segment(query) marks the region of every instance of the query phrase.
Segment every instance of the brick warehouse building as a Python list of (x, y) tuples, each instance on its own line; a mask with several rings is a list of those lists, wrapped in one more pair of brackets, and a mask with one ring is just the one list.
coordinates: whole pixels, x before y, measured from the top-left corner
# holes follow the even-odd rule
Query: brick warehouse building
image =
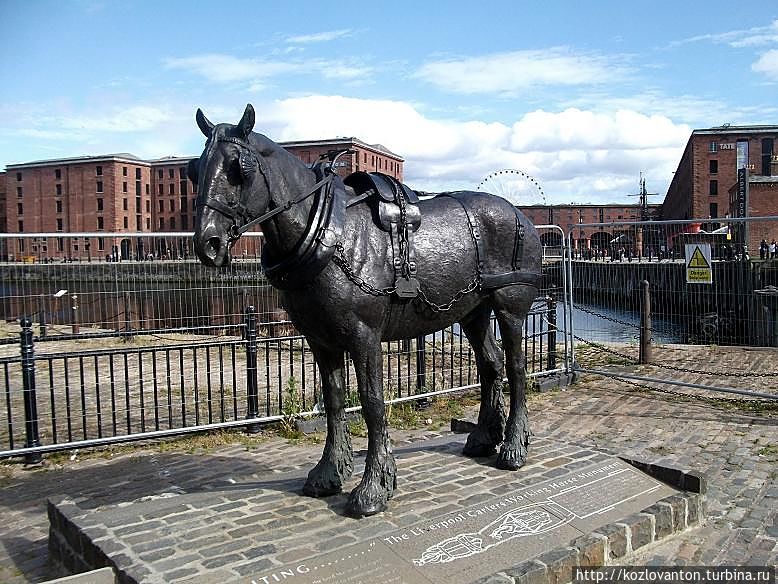
[(347, 150), (352, 151), (338, 158), (337, 171), (342, 177), (357, 171), (380, 172), (392, 176), (402, 181), (404, 159), (380, 144), (369, 145), (354, 137), (323, 140), (283, 142), (279, 144), (308, 164), (312, 164), (317, 161), (321, 155), (333, 150)]
[[(657, 219), (662, 205), (646, 204), (645, 208), (640, 204), (606, 204), (602, 205), (588, 204), (571, 204), (569, 205), (552, 205), (520, 206), (521, 211), (536, 225), (559, 225), (567, 232), (572, 229), (574, 250), (595, 250), (602, 251), (610, 249), (612, 240), (630, 233), (628, 226), (624, 225), (589, 227), (575, 227), (579, 224), (632, 222)], [(541, 239), (545, 245), (558, 245), (558, 236), (556, 231), (541, 232)]]
[[(6, 173), (0, 173), (0, 230), (10, 233), (70, 233), (129, 232), (152, 233), (190, 231), (194, 226), (196, 189), (187, 179), (188, 157), (169, 157), (145, 161), (130, 153), (45, 160), (7, 166)], [(377, 170), (401, 179), (404, 160), (381, 145), (367, 145), (355, 138), (291, 142), (281, 144), (305, 162), (312, 163), (331, 150), (351, 150), (337, 161), (337, 172), (344, 176), (356, 170)], [(118, 243), (99, 238), (80, 240), (56, 236), (35, 241), (20, 237), (3, 248), (2, 256), (13, 258), (52, 258), (112, 255), (125, 258), (141, 252), (131, 251), (129, 239)], [(158, 240), (156, 250), (143, 250), (142, 254), (152, 253), (159, 257), (185, 255), (188, 242), (180, 237)]]
[[(745, 216), (746, 204), (738, 205), (738, 168), (746, 169), (748, 190), (747, 216), (752, 217), (778, 215), (778, 153), (775, 148), (778, 137), (778, 125), (742, 126), (725, 126), (694, 130), (689, 139), (662, 206), (662, 219), (695, 219), (710, 220)], [(762, 237), (778, 237), (778, 232), (770, 234), (754, 228), (748, 238), (748, 247), (753, 250)], [(702, 227), (716, 227), (723, 221), (710, 221)], [(767, 229), (766, 223), (762, 223), (762, 230)]]
[[(189, 158), (172, 157), (155, 160), (142, 160), (129, 153), (46, 160), (6, 166), (6, 224), (8, 233), (48, 233), (151, 232), (189, 230), (193, 223), (195, 195), (185, 173)], [(20, 238), (10, 243), (4, 253), (13, 258), (79, 257), (87, 253), (97, 257), (117, 253), (103, 238), (97, 238), (94, 250), (91, 242), (57, 237), (38, 241)], [(120, 252), (125, 257), (129, 255), (128, 248)]]

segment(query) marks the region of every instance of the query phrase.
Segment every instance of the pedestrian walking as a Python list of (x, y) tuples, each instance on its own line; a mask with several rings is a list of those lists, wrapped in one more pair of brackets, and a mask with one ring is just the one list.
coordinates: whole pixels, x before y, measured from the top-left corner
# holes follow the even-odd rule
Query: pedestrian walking
[(769, 251), (770, 249), (770, 258), (775, 260), (777, 256), (778, 258), (778, 244), (777, 244), (775, 239), (773, 239), (770, 244)]

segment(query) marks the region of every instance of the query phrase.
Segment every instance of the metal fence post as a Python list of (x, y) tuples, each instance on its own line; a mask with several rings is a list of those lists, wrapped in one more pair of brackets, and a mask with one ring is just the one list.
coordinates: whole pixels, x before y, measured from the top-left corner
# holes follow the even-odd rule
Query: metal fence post
[[(245, 312), (246, 342), (247, 402), (247, 419), (257, 418), (259, 414), (258, 389), (257, 354), (257, 320), (255, 306), (249, 306)], [(256, 433), (260, 432), (260, 424), (254, 423), (246, 426), (246, 433)]]
[[(21, 321), (21, 349), (23, 392), (25, 416), (25, 432), (26, 436), (25, 449), (40, 446), (39, 436), (35, 374), (34, 352), (32, 322), (30, 318), (24, 317)], [(25, 455), (25, 464), (35, 464), (41, 462), (42, 456), (38, 452)]]
[(44, 296), (42, 293), (39, 297), (39, 317), (40, 337), (45, 338), (47, 333), (46, 322), (46, 314), (44, 300)]
[(641, 298), (640, 337), (639, 356), (639, 364), (648, 364), (652, 359), (651, 331), (652, 327), (651, 318), (651, 306), (649, 286), (649, 282), (645, 280), (641, 282), (642, 293)]
[(416, 338), (416, 384), (417, 392), (424, 392), (426, 387), (426, 344), (424, 335)]
[(556, 348), (557, 318), (557, 305), (556, 301), (551, 295), (546, 298), (547, 302), (548, 338), (548, 345), (547, 368), (551, 370), (556, 369), (556, 358), (557, 352)]

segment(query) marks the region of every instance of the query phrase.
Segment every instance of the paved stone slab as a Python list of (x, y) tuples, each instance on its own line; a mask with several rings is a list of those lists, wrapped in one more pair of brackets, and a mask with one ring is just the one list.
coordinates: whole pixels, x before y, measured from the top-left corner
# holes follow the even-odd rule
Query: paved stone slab
[(102, 568), (100, 569), (64, 577), (48, 581), (48, 584), (115, 584), (116, 580), (114, 572), (111, 568)]
[(251, 481), (212, 491), (165, 496), (84, 511), (68, 500), (51, 502), (53, 552), (67, 560), (77, 555), (88, 568), (91, 561), (114, 566), (126, 582), (183, 582), (196, 575), (200, 582), (223, 582), (228, 574), (238, 582), (278, 582), (292, 574), (299, 584), (331, 582), (435, 582), (466, 583), (563, 546), (605, 524), (632, 515), (677, 492), (619, 459), (591, 450), (549, 440), (537, 440), (529, 463), (517, 473), (495, 470), (487, 460), (471, 460), (460, 455), (462, 440), (449, 437), (414, 448), (396, 450), (404, 480), (388, 511), (359, 521), (342, 516), (346, 494), (318, 500), (300, 495), (304, 477), (299, 474), (270, 481)]

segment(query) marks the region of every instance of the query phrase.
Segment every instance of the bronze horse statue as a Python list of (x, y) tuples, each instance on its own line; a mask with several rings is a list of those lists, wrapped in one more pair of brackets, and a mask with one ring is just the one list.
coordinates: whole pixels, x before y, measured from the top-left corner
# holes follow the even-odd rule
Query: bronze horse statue
[[(203, 264), (222, 267), (229, 263), (231, 245), (252, 225), (260, 224), (265, 238), (262, 254), (263, 269), (270, 282), (279, 289), (282, 302), (296, 328), (304, 334), (320, 370), (327, 421), (327, 436), (321, 459), (309, 474), (303, 490), (306, 495), (321, 497), (339, 493), (353, 471), (353, 454), (345, 417), (344, 351), (353, 359), (362, 411), (368, 430), (368, 447), (362, 480), (349, 496), (345, 513), (359, 518), (383, 511), (396, 486), (396, 467), (387, 429), (383, 387), (382, 341), (422, 337), (458, 321), (475, 353), (481, 387), (481, 404), (476, 428), (468, 437), (463, 454), (474, 457), (491, 456), (501, 444), (496, 467), (515, 471), (525, 463), (529, 441), (522, 331), (528, 310), (537, 295), (541, 269), (540, 239), (531, 223), (508, 201), (487, 193), (460, 191), (418, 200), (418, 194), (383, 174), (358, 172), (342, 180), (325, 163), (311, 167), (263, 135), (252, 132), (256, 116), (250, 103), (238, 124), (212, 124), (198, 108), (195, 120), (207, 139), (201, 157), (190, 162), (189, 177), (198, 187), (194, 247)], [(493, 311), (499, 325), (510, 392), (510, 409), (506, 420), (502, 395), (503, 356), (489, 322)]]

